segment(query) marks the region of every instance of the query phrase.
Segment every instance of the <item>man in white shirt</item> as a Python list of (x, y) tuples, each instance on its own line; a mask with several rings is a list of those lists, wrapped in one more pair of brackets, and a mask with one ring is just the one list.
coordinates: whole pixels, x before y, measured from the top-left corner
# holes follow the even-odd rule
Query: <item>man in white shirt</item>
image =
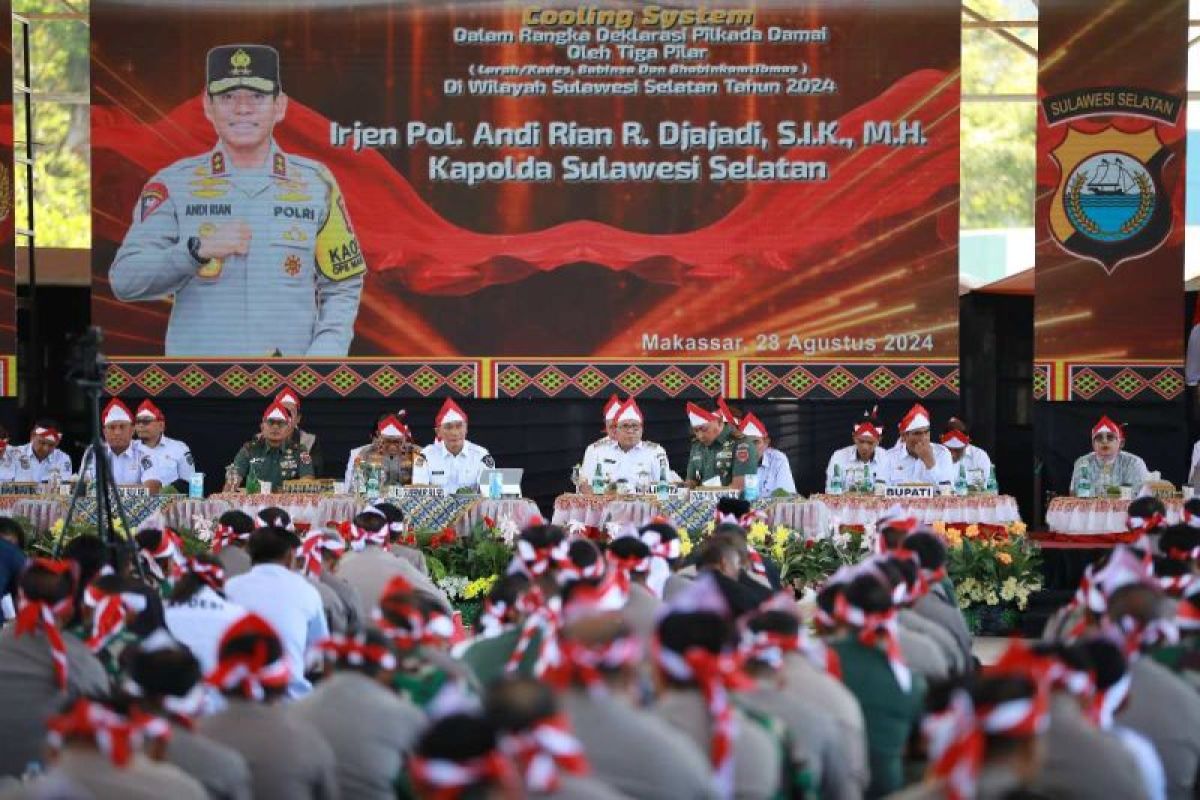
[[(158, 493), (163, 484), (154, 453), (143, 446), (141, 442), (133, 439), (133, 417), (128, 407), (118, 398), (112, 398), (103, 411), (101, 417), (104, 441), (103, 455), (108, 461), (113, 482), (118, 486), (143, 485), (153, 493)], [(90, 479), (95, 473), (94, 463), (88, 463), (86, 473)]]
[(415, 460), (413, 468), (413, 484), (441, 486), (448, 492), (454, 492), (463, 487), (477, 488), (481, 471), (495, 467), (495, 461), (486, 449), (467, 440), (467, 415), (453, 399), (447, 398), (436, 417), (434, 429), (439, 441), (424, 448)]
[(291, 672), (288, 694), (294, 698), (308, 694), (313, 687), (305, 676), (306, 655), (316, 643), (328, 636), (329, 632), (320, 594), (306, 579), (290, 569), (300, 543), (295, 534), (282, 528), (258, 528), (251, 536), (248, 548), (253, 564), (250, 572), (230, 579), (226, 584), (226, 597), (235, 603), (267, 620), (278, 634), (287, 655)]
[(47, 482), (56, 471), (59, 478), (65, 480), (73, 474), (72, 458), (59, 449), (62, 435), (55, 420), (42, 418), (36, 421), (31, 432), (29, 442), (12, 450), (14, 470), (12, 480), (23, 482)]
[(882, 431), (872, 414), (868, 413), (852, 430), (852, 445), (838, 449), (831, 456), (826, 469), (826, 492), (830, 491), (836, 467), (844, 489), (862, 484), (864, 480), (866, 469), (870, 469), (873, 482), (877, 480), (884, 480), (885, 464), (889, 452), (879, 447), (882, 436)]
[(196, 471), (190, 448), (183, 442), (165, 436), (165, 414), (148, 398), (140, 404), (134, 417), (134, 428), (136, 437), (146, 449), (153, 453), (164, 484), (175, 484), (175, 488), (186, 493), (188, 481)]
[(594, 465), (599, 457), (595, 451), (599, 448), (611, 446), (616, 440), (616, 415), (622, 404), (617, 395), (613, 394), (606, 403), (603, 410), (603, 417), (605, 425), (605, 435), (586, 447), (578, 478), (581, 484), (590, 484), (590, 480), (595, 471), (593, 465), (592, 472), (586, 472), (582, 465), (590, 463)]
[(615, 439), (608, 443), (598, 443), (588, 447), (581, 469), (580, 480), (583, 493), (588, 494), (592, 493), (591, 481), (598, 467), (606, 483), (623, 485), (635, 490), (640, 481), (655, 484), (662, 480), (670, 480), (670, 471), (666, 452), (660, 445), (642, 439), (644, 418), (632, 396), (620, 405), (614, 416)]
[(992, 465), (989, 455), (982, 449), (972, 444), (965, 423), (953, 416), (947, 423), (945, 432), (941, 438), (941, 443), (950, 450), (954, 465), (954, 473), (956, 477), (961, 466), (969, 485), (983, 487), (990, 476)]
[(953, 460), (948, 449), (940, 444), (932, 443), (930, 439), (930, 414), (921, 404), (915, 404), (901, 421), (899, 426), (904, 448), (888, 452), (883, 479), (890, 484), (931, 484), (952, 483), (954, 476)]
[(770, 447), (770, 437), (765, 425), (751, 412), (745, 416), (739, 425), (739, 431), (755, 446), (759, 458), (758, 479), (760, 496), (767, 497), (779, 489), (789, 494), (796, 494), (796, 488), (789, 461), (786, 455), (774, 448)]

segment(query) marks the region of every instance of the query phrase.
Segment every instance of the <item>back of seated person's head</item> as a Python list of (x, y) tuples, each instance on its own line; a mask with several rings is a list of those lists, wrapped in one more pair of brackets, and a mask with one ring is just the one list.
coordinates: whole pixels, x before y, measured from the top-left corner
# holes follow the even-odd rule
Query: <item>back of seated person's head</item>
[(722, 573), (739, 570), (742, 560), (742, 550), (734, 540), (727, 537), (714, 535), (708, 538), (696, 551), (693, 557), (693, 561), (698, 569), (705, 570), (714, 570)]
[(252, 564), (282, 564), (290, 567), (290, 554), (299, 544), (294, 534), (282, 528), (276, 527), (262, 527), (255, 530), (250, 536), (247, 549), (251, 559)]
[(6, 539), (23, 551), (26, 546), (26, 534), (24, 529), (18, 521), (10, 517), (4, 516), (0, 516), (0, 539)]
[(916, 560), (909, 558), (889, 558), (884, 561), (895, 568), (907, 586), (911, 588), (917, 584), (919, 579), (919, 566)]
[(858, 575), (845, 586), (845, 597), (848, 604), (868, 614), (878, 614), (885, 613), (892, 609), (892, 601), (890, 591), (879, 577), (871, 575)]
[[(970, 691), (972, 702), (979, 713), (983, 714), (1004, 704), (1032, 700), (1039, 690), (1033, 679), (1027, 676), (1005, 674), (980, 676), (974, 681)], [(1023, 732), (1001, 730), (997, 731), (985, 731), (985, 760), (992, 762), (1009, 758), (1024, 752), (1034, 738)]]
[(53, 562), (43, 559), (36, 559), (28, 562), (19, 579), (18, 584), (21, 594), (30, 601), (42, 602), (52, 606), (72, 598), (79, 573), (76, 567), (62, 562)]
[(141, 597), (140, 608), (126, 621), (126, 629), (135, 636), (143, 637), (165, 627), (165, 617), (161, 598), (157, 590), (135, 577), (110, 574), (97, 576), (90, 584), (96, 591), (108, 595), (132, 594)]
[(896, 550), (904, 546), (904, 540), (912, 533), (908, 528), (900, 527), (894, 527), (886, 525), (880, 530), (879, 534), (882, 538), (885, 546), (888, 551)]
[(257, 515), (263, 526), (271, 527), (288, 528), (291, 524), (291, 518), (289, 513), (280, 507), (270, 506), (259, 511)]
[(1128, 664), (1126, 656), (1120, 646), (1109, 638), (1098, 636), (1093, 636), (1078, 642), (1077, 646), (1088, 658), (1098, 691), (1106, 691), (1125, 676)]
[(777, 609), (771, 609), (756, 613), (747, 620), (747, 628), (754, 633), (768, 633), (786, 637), (799, 635), (800, 629), (800, 620), (799, 615)]
[(1163, 592), (1158, 587), (1144, 583), (1128, 584), (1115, 590), (1108, 598), (1106, 615), (1110, 619), (1118, 622), (1125, 618), (1130, 618), (1143, 626), (1167, 616), (1168, 609)]
[(649, 546), (639, 538), (632, 536), (622, 536), (610, 542), (607, 549), (612, 556), (626, 562), (638, 562), (649, 558), (651, 554)]
[(1141, 518), (1147, 520), (1156, 515), (1165, 517), (1166, 513), (1166, 507), (1162, 500), (1152, 495), (1138, 497), (1131, 501), (1127, 509), (1127, 516), (1132, 517)]
[(534, 678), (515, 675), (501, 678), (489, 685), (484, 698), (484, 713), (501, 733), (519, 733), (532, 729), (540, 722), (554, 716), (557, 712), (556, 696), (551, 688), (544, 682)]
[(658, 641), (662, 648), (680, 654), (692, 649), (699, 649), (714, 654), (719, 654), (733, 646), (733, 625), (720, 614), (710, 611), (694, 611), (692, 612), (671, 612), (660, 619), (657, 628)]
[(210, 553), (200, 553), (192, 557), (192, 561), (199, 565), (220, 571), (220, 580), (213, 577), (203, 578), (187, 568), (176, 582), (169, 598), (170, 603), (175, 604), (186, 603), (203, 587), (208, 586), (219, 593), (223, 593), (223, 578), (224, 568), (220, 559)]
[(140, 549), (148, 551), (153, 551), (159, 548), (162, 544), (162, 540), (164, 535), (162, 530), (154, 528), (143, 528), (138, 531), (134, 537), (135, 542)]
[(746, 548), (748, 540), (746, 531), (741, 525), (725, 522), (715, 526), (710, 538), (720, 537), (736, 543), (743, 550)]
[(934, 533), (927, 531), (918, 531), (908, 535), (903, 541), (903, 547), (915, 553), (920, 561), (921, 570), (935, 571), (943, 567), (946, 561), (946, 547), (943, 541)]
[(1172, 560), (1185, 564), (1190, 568), (1194, 561), (1192, 554), (1195, 549), (1200, 546), (1200, 529), (1193, 528), (1188, 525), (1182, 524), (1168, 527), (1161, 534), (1158, 541), (1158, 551)]
[(344, 635), (345, 639), (355, 641), (374, 652), (375, 657), (363, 657), (349, 653), (336, 656), (334, 660), (337, 671), (346, 671), (359, 673), (369, 678), (375, 678), (382, 673), (393, 671), (396, 667), (396, 653), (391, 641), (385, 634), (374, 628), (364, 628)]
[[(282, 644), (277, 634), (261, 618), (245, 617), (228, 628), (218, 645), (218, 668), (225, 662), (245, 662), (255, 670), (280, 662), (285, 656)], [(269, 700), (281, 697), (287, 692), (286, 681), (274, 686), (263, 686), (265, 698)], [(241, 685), (221, 689), (226, 695), (245, 696)]]
[(101, 537), (91, 534), (81, 534), (68, 541), (62, 551), (63, 558), (74, 561), (79, 567), (79, 578), (81, 585), (86, 585), (104, 566), (108, 560), (108, 549)]
[[(126, 648), (122, 655), (126, 673), (131, 681), (138, 687), (142, 696), (151, 701), (156, 701), (166, 697), (183, 698), (202, 680), (201, 666), (190, 650), (182, 644), (175, 643), (167, 646), (157, 645), (151, 650), (137, 644)], [(164, 629), (153, 636), (169, 636)]]
[(592, 542), (586, 539), (576, 539), (569, 544), (567, 552), (567, 558), (573, 568), (571, 572), (574, 579), (599, 577), (603, 573), (604, 565), (603, 557), (598, 547)]
[(218, 519), (218, 525), (226, 526), (233, 530), (236, 534), (243, 535), (251, 533), (255, 528), (255, 524), (254, 519), (244, 512), (239, 510), (231, 510), (223, 513)]
[(835, 611), (838, 597), (844, 593), (847, 585), (843, 582), (826, 582), (817, 592), (815, 601), (818, 609), (827, 615), (832, 617)]
[(375, 503), (374, 508), (383, 514), (389, 531), (388, 535), (389, 541), (394, 542), (400, 538), (404, 533), (403, 524), (405, 518), (402, 510), (394, 504), (389, 502)]
[(872, 561), (872, 566), (874, 570), (878, 575), (879, 579), (885, 582), (889, 590), (906, 583), (904, 575), (898, 566), (890, 559), (879, 558)]
[(751, 506), (750, 502), (739, 497), (728, 496), (719, 498), (716, 507), (715, 511), (717, 515), (731, 516), (736, 519), (740, 519), (748, 514), (751, 510)]
[(365, 510), (355, 515), (353, 519), (353, 524), (357, 527), (369, 533), (377, 533), (382, 530), (387, 526), (387, 519), (384, 514), (371, 510)]
[(517, 606), (523, 594), (531, 589), (532, 583), (529, 577), (522, 573), (513, 573), (501, 577), (493, 586), (486, 597), (486, 604), (494, 608), (504, 608), (506, 615), (517, 615)]
[(520, 532), (519, 539), (527, 542), (535, 548), (540, 549), (556, 546), (566, 538), (565, 530), (556, 525), (542, 523), (528, 526)]
[[(447, 762), (466, 764), (496, 756), (498, 744), (498, 733), (493, 723), (484, 717), (465, 713), (458, 713), (442, 717), (431, 723), (417, 741), (414, 751), (414, 762), (409, 771), (417, 792), (417, 797), (440, 797), (435, 785), (426, 784), (425, 772), (421, 765), (430, 762)], [(460, 793), (454, 796), (469, 800), (485, 800), (494, 796), (487, 791), (496, 781), (491, 776), (480, 778), (477, 782), (461, 789)]]

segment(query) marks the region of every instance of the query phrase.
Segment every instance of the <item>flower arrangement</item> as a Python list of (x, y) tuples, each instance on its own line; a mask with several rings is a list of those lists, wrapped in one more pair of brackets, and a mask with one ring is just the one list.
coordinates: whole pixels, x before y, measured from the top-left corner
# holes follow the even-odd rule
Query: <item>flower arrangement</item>
[(506, 518), (496, 520), (486, 517), (473, 527), (469, 535), (461, 536), (450, 526), (441, 530), (410, 532), (403, 537), (402, 543), (420, 549), (424, 554), (430, 577), (462, 615), (465, 624), (471, 625), (477, 620), (485, 597), (507, 569), (514, 555), (514, 544), (520, 528), (513, 520)]
[(1020, 522), (1007, 525), (972, 525), (935, 523), (932, 527), (948, 544), (947, 572), (954, 584), (959, 605), (972, 627), (980, 627), (983, 609), (1002, 608), (1004, 621), (1000, 628), (1011, 628), (1016, 622), (1017, 612), (1026, 609), (1030, 595), (1042, 588), (1040, 550), (1025, 536), (1026, 526)]
[(794, 534), (785, 544), (781, 561), (783, 565), (783, 580), (797, 590), (818, 589), (827, 578), (843, 566), (855, 564), (867, 557), (875, 550), (877, 535), (872, 526), (840, 526), (832, 536), (821, 538), (804, 538)]

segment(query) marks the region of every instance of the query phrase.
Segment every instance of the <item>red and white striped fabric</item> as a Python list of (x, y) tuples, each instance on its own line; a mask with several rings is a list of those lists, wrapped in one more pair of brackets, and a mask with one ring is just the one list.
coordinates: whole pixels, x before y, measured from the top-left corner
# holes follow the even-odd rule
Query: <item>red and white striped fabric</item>
[(903, 657), (897, 636), (897, 620), (895, 610), (890, 610), (883, 613), (869, 613), (849, 603), (843, 594), (838, 595), (835, 601), (834, 617), (836, 621), (858, 629), (858, 638), (861, 643), (869, 647), (875, 647), (882, 643), (890, 668), (902, 691), (909, 692), (912, 687), (912, 674)]
[(72, 576), (72, 590), (64, 599), (52, 605), (42, 601), (28, 599), (22, 592), (19, 597), (19, 607), (14, 625), (14, 636), (19, 637), (41, 630), (45, 636), (50, 648), (57, 686), (63, 691), (67, 689), (68, 667), (66, 645), (58, 626), (57, 616), (65, 613), (72, 608), (75, 580), (79, 570), (75, 562), (66, 560), (34, 559), (26, 569), (37, 568), (59, 575), (68, 574)]
[(222, 636), (218, 650), (219, 656), (217, 665), (206, 681), (222, 692), (229, 693), (238, 692), (248, 699), (263, 700), (268, 689), (281, 690), (287, 686), (290, 679), (290, 670), (286, 656), (280, 644), (280, 658), (268, 662), (266, 641), (251, 653), (222, 654), (227, 643), (239, 638), (248, 637), (275, 638), (278, 642), (278, 635), (267, 621), (258, 615), (250, 613), (231, 625)]
[(560, 625), (559, 599), (555, 597), (547, 599), (537, 587), (532, 587), (523, 594), (518, 606), (526, 614), (521, 626), (518, 641), (506, 664), (505, 671), (509, 673), (516, 672), (524, 661), (527, 653), (533, 646), (535, 633), (541, 633), (537, 647), (533, 668), (534, 677), (540, 677), (548, 667), (557, 665), (559, 658), (557, 643), (557, 632)]
[(560, 660), (558, 665), (546, 673), (545, 679), (559, 689), (565, 689), (574, 682), (583, 686), (593, 695), (607, 694), (607, 688), (603, 679), (602, 671), (616, 671), (625, 667), (640, 664), (644, 656), (644, 647), (640, 638), (632, 634), (616, 638), (603, 645), (591, 646), (576, 640), (564, 640), (559, 642)]
[(326, 537), (321, 530), (310, 530), (303, 539), (299, 554), (303, 574), (310, 577), (319, 578), (323, 572), (323, 565), (322, 556), (323, 552), (329, 552), (335, 555), (341, 555), (346, 551), (346, 545), (342, 540)]
[(513, 760), (528, 792), (548, 793), (557, 791), (561, 785), (561, 774), (584, 776), (590, 773), (590, 766), (581, 744), (574, 734), (567, 719), (559, 714), (539, 721), (531, 730), (504, 735), (500, 742), (501, 750)]
[(212, 542), (212, 553), (218, 553), (226, 547), (238, 542), (243, 542), (248, 541), (250, 534), (248, 533), (243, 534), (236, 532), (234, 528), (228, 525), (218, 524), (214, 530)]
[(226, 575), (224, 567), (219, 564), (211, 564), (192, 557), (187, 557), (184, 568), (185, 573), (196, 577), (210, 588), (219, 593), (223, 592)]
[(353, 552), (362, 552), (368, 544), (384, 547), (387, 545), (388, 529), (386, 525), (376, 532), (371, 532), (359, 527), (352, 521), (343, 521), (332, 524)]
[(84, 603), (93, 609), (91, 633), (86, 643), (92, 653), (98, 653), (123, 631), (130, 619), (145, 610), (147, 603), (145, 597), (135, 592), (119, 592), (111, 593), (98, 590), (93, 582), (84, 592)]
[(955, 689), (946, 710), (928, 715), (922, 721), (921, 729), (926, 741), (929, 761), (929, 775), (944, 782), (947, 800), (970, 800), (976, 796), (975, 790), (984, 755), (984, 736), (979, 728), (970, 697), (964, 689)]
[(315, 648), (320, 654), (337, 662), (355, 666), (372, 665), (382, 670), (394, 670), (397, 666), (397, 661), (393, 653), (382, 645), (367, 643), (365, 635), (361, 634), (350, 635), (334, 634), (316, 643)]
[[(176, 532), (169, 528), (163, 528), (158, 545), (154, 548), (140, 548), (139, 555), (148, 571), (160, 581), (171, 580), (177, 580), (181, 575), (187, 559), (182, 540)], [(164, 574), (158, 562), (160, 560), (168, 560), (168, 573)]]
[(565, 539), (557, 544), (543, 547), (536, 547), (525, 539), (517, 539), (517, 554), (528, 573), (535, 577), (543, 575), (552, 567), (565, 568), (573, 565), (570, 561), (568, 556), (569, 544)]
[(52, 717), (46, 721), (48, 745), (53, 752), (60, 752), (69, 739), (86, 739), (92, 741), (103, 754), (117, 767), (126, 767), (146, 738), (165, 740), (170, 739), (170, 726), (164, 719), (135, 712), (128, 717), (118, 714), (110, 709), (84, 698), (79, 698), (66, 713)]
[(408, 766), (409, 775), (419, 796), (424, 800), (458, 800), (469, 790), (481, 785), (499, 789), (501, 800), (512, 800), (524, 796), (516, 771), (510, 760), (498, 751), (494, 750), (481, 757), (461, 762), (445, 759), (425, 758), (415, 754), (409, 755)]

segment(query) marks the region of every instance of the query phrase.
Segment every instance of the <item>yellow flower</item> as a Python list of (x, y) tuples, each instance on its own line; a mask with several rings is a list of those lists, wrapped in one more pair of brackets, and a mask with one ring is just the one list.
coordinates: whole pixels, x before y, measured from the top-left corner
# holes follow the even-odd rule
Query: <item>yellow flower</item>
[(973, 524), (966, 527), (965, 531), (963, 532), (963, 536), (968, 539), (976, 539), (979, 535), (979, 527)]
[(1022, 536), (1026, 533), (1027, 527), (1025, 523), (1021, 521), (1012, 522), (1008, 527), (1008, 531), (1011, 536)]
[(931, 524), (932, 531), (942, 537), (947, 537), (949, 534), (945, 524), (943, 521), (936, 521)]
[(56, 537), (61, 536), (65, 527), (65, 519), (60, 518), (51, 525), (48, 532)]
[[(680, 550), (682, 558), (688, 556), (693, 548), (693, 543), (689, 533), (685, 528), (679, 528), (678, 532), (680, 539)], [(714, 524), (709, 522), (709, 529)]]
[(494, 574), (489, 576), (476, 579), (468, 583), (462, 592), (463, 599), (473, 599), (487, 595), (492, 589), (499, 579), (499, 575)]
[(771, 529), (762, 521), (754, 521), (747, 532), (747, 537), (750, 543), (757, 548), (764, 545)]
[(1011, 565), (1013, 561), (1012, 555), (1006, 552), (1001, 551), (994, 554), (997, 561), (1005, 565)]

